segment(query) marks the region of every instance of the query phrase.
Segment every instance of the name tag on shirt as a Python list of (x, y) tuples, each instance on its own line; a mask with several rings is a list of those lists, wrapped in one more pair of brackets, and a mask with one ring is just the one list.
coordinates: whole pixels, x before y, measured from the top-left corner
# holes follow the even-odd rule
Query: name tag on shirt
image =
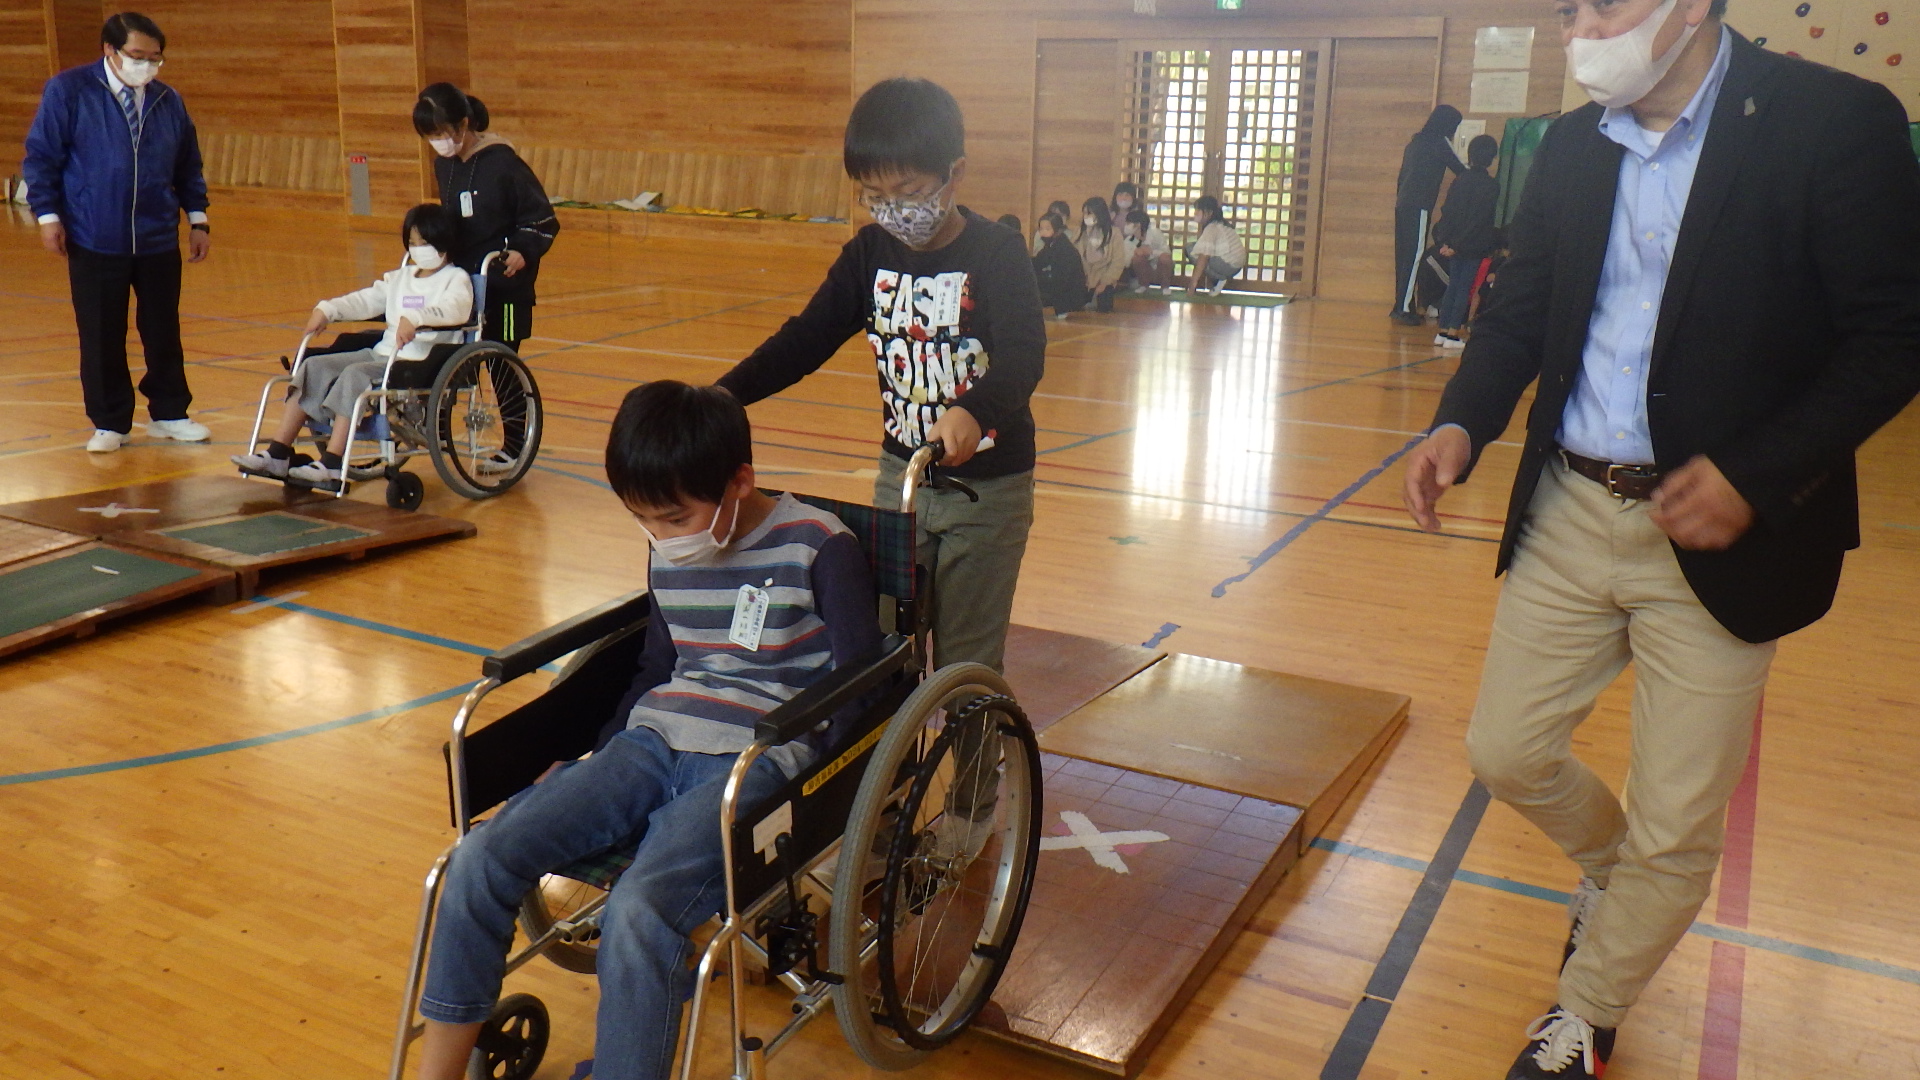
[(962, 291), (966, 276), (965, 272), (948, 272), (937, 275), (932, 294), (933, 307), (931, 321), (934, 327), (958, 327), (960, 323)]
[(739, 589), (732, 621), (728, 637), (729, 641), (751, 651), (757, 651), (763, 632), (770, 604), (770, 595), (766, 590), (745, 583)]
[(425, 305), (425, 297), (417, 295), (406, 295), (401, 298), (401, 306), (405, 309), (422, 309)]
[(460, 213), (463, 218), (471, 218), (474, 214), (473, 191), (462, 191), (459, 198), (460, 208)]

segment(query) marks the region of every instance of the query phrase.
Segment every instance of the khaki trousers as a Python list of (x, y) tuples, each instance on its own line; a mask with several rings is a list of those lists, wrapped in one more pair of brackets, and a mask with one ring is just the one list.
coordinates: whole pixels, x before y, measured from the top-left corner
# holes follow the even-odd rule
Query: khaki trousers
[[(1492, 793), (1534, 823), (1605, 890), (1580, 947), (1561, 974), (1559, 1004), (1599, 1027), (1616, 1027), (1694, 919), (1709, 892), (1724, 836), (1724, 811), (1744, 767), (1774, 644), (1750, 645), (1731, 634), (1704, 609), (1683, 577), (1666, 535), (1650, 520), (1648, 502), (1616, 499), (1600, 485), (1569, 471), (1556, 454), (1543, 473), (1500, 598), (1467, 745), (1473, 770)], [(1626, 806), (1572, 751), (1572, 733), (1630, 660), (1635, 670)]]
[[(1018, 575), (1033, 517), (1034, 478), (1031, 471), (1008, 476), (964, 481), (980, 495), (977, 504), (959, 490), (921, 488), (917, 495), (918, 561), (932, 572), (935, 600), (931, 616), (935, 668), (961, 662), (976, 662), (1003, 672), (1005, 645)], [(885, 452), (880, 456), (875, 489), (875, 506), (898, 510), (906, 463)]]

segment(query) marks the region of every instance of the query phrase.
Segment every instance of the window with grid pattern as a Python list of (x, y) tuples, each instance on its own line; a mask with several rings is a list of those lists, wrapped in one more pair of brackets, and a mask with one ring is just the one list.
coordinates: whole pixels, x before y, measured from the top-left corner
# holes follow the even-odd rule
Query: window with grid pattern
[(1209, 50), (1148, 50), (1135, 53), (1129, 100), (1123, 175), (1140, 186), (1140, 205), (1167, 236), (1177, 257), (1195, 237), (1190, 206), (1192, 200), (1206, 193), (1207, 148), (1206, 143), (1208, 93), (1212, 55)]

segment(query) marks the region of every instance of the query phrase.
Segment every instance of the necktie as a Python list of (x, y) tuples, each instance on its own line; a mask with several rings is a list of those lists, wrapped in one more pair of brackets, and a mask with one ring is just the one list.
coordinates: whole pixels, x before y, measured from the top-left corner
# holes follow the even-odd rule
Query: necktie
[(133, 91), (130, 87), (121, 86), (118, 95), (122, 110), (136, 141), (139, 135), (141, 120)]

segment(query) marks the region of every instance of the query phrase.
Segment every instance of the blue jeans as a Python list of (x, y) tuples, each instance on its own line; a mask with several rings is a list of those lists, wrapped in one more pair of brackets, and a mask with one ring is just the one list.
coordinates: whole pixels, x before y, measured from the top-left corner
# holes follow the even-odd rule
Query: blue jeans
[[(597, 1080), (663, 1080), (670, 1074), (676, 1050), (681, 1005), (691, 994), (694, 975), (687, 965), (690, 933), (718, 912), (724, 903), (724, 872), (718, 822), (721, 793), (735, 756), (674, 751), (651, 729), (635, 728), (616, 735), (604, 749), (521, 792), (459, 844), (445, 874), (420, 1012), (431, 1020), (460, 1024), (485, 1020), (499, 996), (519, 904), (542, 876), (590, 856), (637, 847), (634, 865), (615, 884), (604, 911), (598, 954), (599, 998), (594, 1073)], [(762, 759), (749, 771), (743, 791), (742, 813), (774, 791), (786, 778), (772, 762)]]
[(1473, 286), (1478, 274), (1482, 258), (1455, 255), (1451, 258), (1448, 287), (1439, 306), (1438, 328), (1443, 331), (1456, 331), (1463, 325), (1471, 306)]

